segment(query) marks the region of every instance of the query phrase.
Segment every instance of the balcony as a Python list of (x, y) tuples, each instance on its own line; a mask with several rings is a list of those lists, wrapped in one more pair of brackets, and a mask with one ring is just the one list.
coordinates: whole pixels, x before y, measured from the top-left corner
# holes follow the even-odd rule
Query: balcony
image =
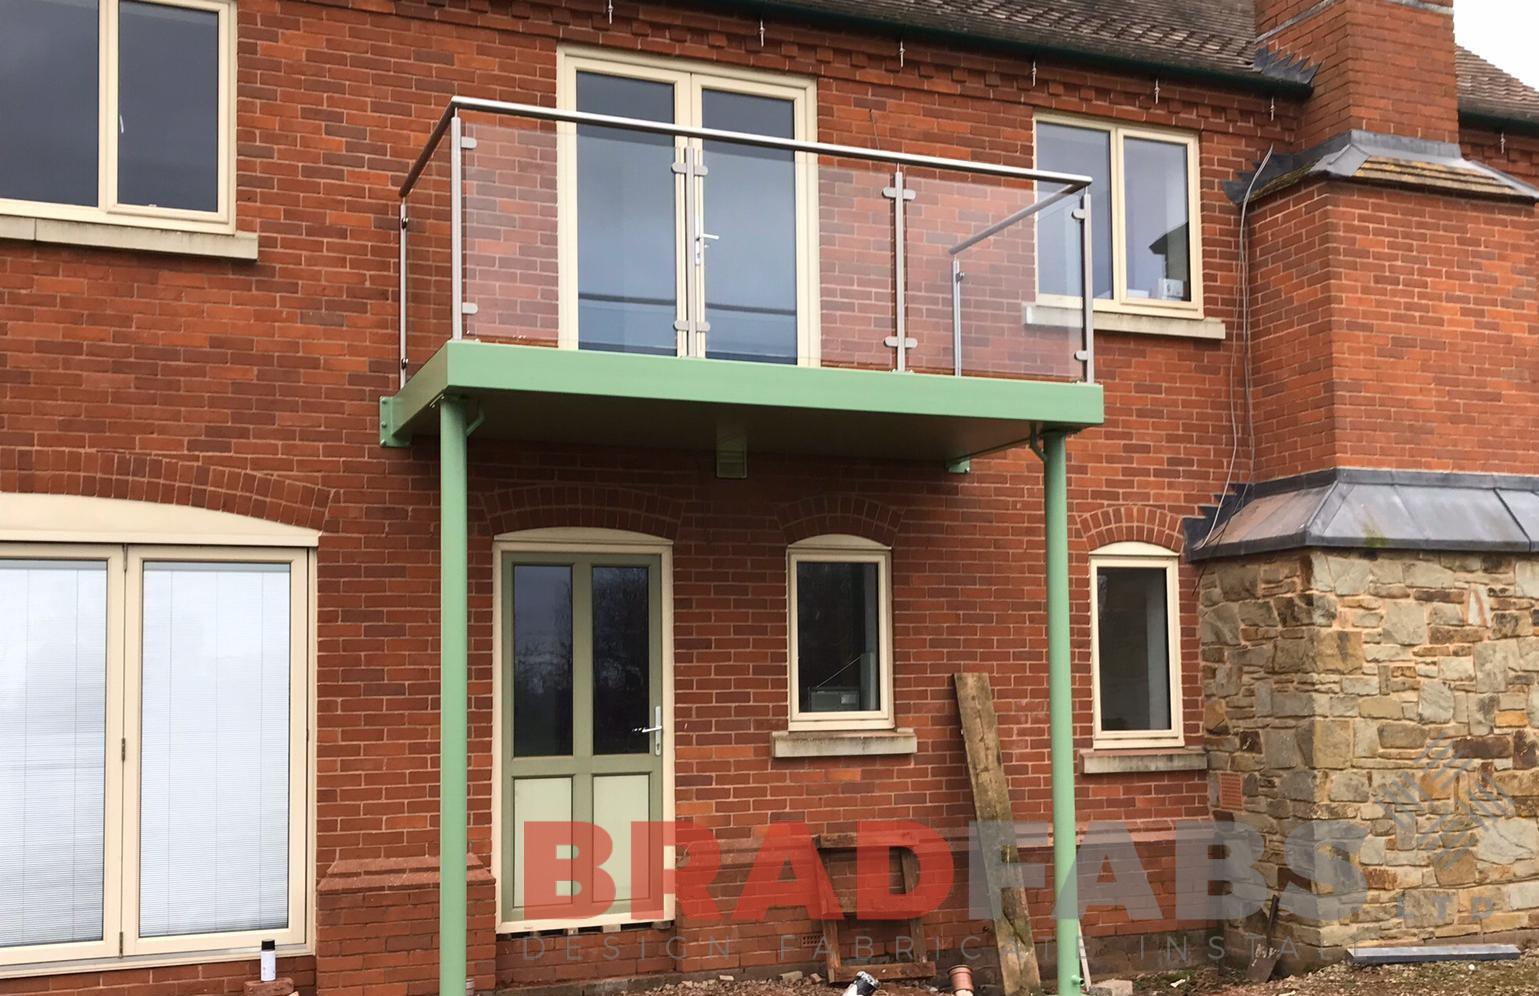
[(1070, 432), (1103, 421), (1102, 393), (1093, 382), (1093, 332), (1078, 292), (1089, 270), (1087, 178), (1000, 165), (895, 153), (629, 118), (455, 97), (436, 126), (401, 190), (400, 391), (381, 401), (381, 441), (398, 447), (438, 430), (437, 403), (444, 397), (462, 398), (480, 433), (506, 439), (932, 461), (962, 470), (971, 457), (1020, 445), (1043, 431)]

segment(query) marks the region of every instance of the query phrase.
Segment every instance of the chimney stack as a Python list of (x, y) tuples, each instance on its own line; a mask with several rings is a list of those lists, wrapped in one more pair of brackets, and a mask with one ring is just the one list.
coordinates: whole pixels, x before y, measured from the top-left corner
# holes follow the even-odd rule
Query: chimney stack
[(1300, 57), (1318, 70), (1314, 80), (1315, 92), (1305, 110), (1300, 145), (1305, 149), (1350, 129), (1439, 142), (1458, 142), (1458, 116), (1452, 0), (1255, 0), (1255, 16), (1259, 44), (1282, 54)]

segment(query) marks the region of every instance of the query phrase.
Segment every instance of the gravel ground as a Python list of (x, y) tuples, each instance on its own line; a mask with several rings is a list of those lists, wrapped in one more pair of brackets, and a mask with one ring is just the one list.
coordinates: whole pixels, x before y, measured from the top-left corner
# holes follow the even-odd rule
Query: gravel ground
[[(1248, 983), (1237, 973), (1211, 968), (1139, 978), (1135, 982), (1136, 996), (1539, 996), (1539, 948), (1517, 961), (1476, 964), (1462, 962), (1350, 970), (1341, 964), (1311, 975), (1281, 979), (1262, 984)], [(843, 989), (807, 978), (792, 982), (720, 980), (683, 983), (650, 990), (650, 996), (838, 996)], [(936, 990), (897, 983), (884, 984), (876, 996), (936, 996)]]
[(1309, 975), (1275, 980), (1264, 984), (1247, 983), (1234, 974), (1205, 968), (1192, 972), (1147, 977), (1136, 980), (1135, 992), (1140, 996), (1326, 996), (1536, 996), (1539, 992), (1539, 949), (1516, 961), (1483, 963), (1453, 962), (1424, 965), (1353, 969), (1340, 965)]

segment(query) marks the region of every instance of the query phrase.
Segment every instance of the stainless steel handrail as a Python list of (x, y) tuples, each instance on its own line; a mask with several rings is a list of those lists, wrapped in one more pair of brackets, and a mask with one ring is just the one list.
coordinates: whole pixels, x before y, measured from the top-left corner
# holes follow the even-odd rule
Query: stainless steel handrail
[(1088, 187), (1093, 182), (1090, 177), (1005, 165), (816, 142), (804, 141), (560, 109), (542, 106), (456, 96), (449, 102), (430, 135), (428, 141), (408, 172), (400, 188), (403, 197), (409, 193), (457, 113), (464, 110), (574, 124), (614, 127), (628, 130), (687, 138), (718, 141), (820, 155), (889, 163), (1042, 182), (1066, 187), (1068, 194)]

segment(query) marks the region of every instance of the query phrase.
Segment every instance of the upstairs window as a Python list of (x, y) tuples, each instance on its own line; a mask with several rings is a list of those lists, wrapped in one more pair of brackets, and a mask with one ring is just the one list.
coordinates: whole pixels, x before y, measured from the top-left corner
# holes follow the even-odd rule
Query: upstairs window
[(1180, 648), (1177, 612), (1177, 556), (1173, 552), (1144, 543), (1114, 543), (1091, 554), (1092, 655), (1094, 664), (1095, 744), (1102, 747), (1180, 746), (1183, 741), (1180, 693)]
[(0, 146), (0, 212), (58, 219), (185, 227), (209, 232), (231, 228), (234, 8), (222, 0), (5, 0), (0, 8), (0, 118), (7, 132)]
[[(1093, 292), (1098, 308), (1151, 314), (1200, 313), (1202, 304), (1197, 138), (1193, 135), (1039, 116), (1036, 125), (1036, 160), (1040, 169), (1092, 177)], [(1078, 302), (1082, 294), (1083, 275), (1079, 254), (1078, 222), (1071, 216), (1077, 197), (1046, 209), (1039, 223), (1039, 294)]]
[(893, 724), (889, 550), (880, 544), (854, 536), (828, 535), (799, 542), (789, 549), (790, 729), (891, 728)]

